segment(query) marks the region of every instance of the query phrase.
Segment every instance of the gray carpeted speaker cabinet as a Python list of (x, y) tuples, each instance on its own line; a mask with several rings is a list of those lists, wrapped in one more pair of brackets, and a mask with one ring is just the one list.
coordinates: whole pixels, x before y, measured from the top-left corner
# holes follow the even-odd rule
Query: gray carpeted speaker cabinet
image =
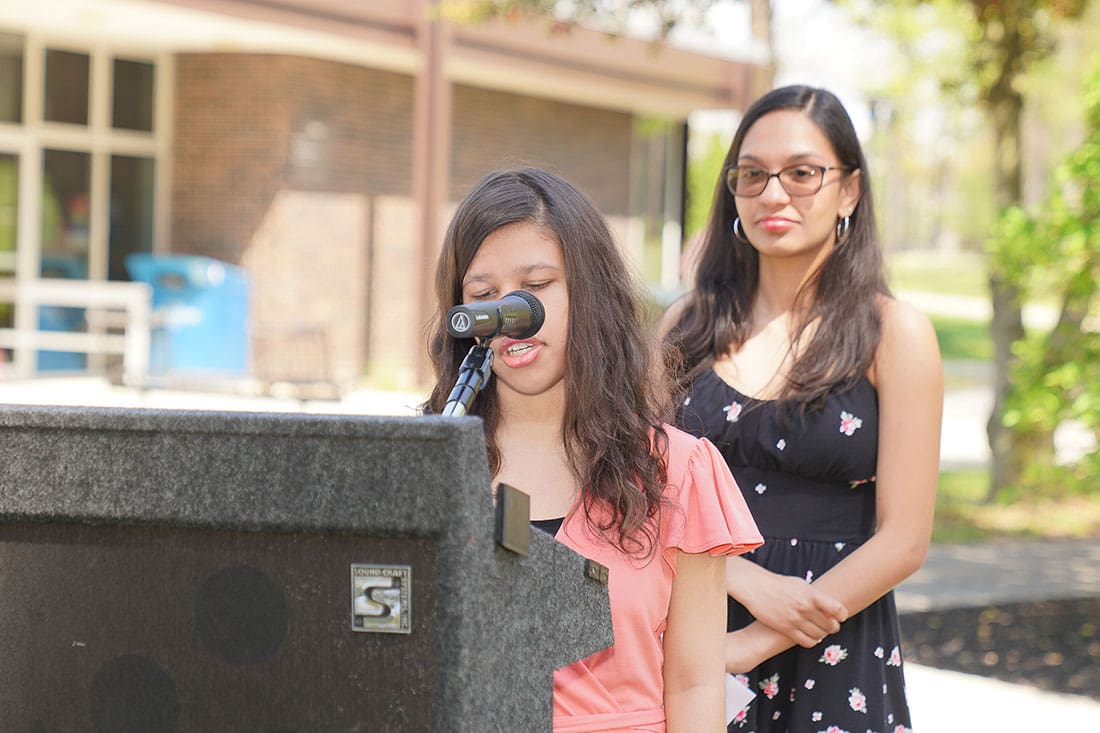
[(552, 670), (613, 643), (606, 586), (585, 576), (583, 558), (539, 531), (532, 532), (528, 556), (497, 546), (481, 422), (477, 418), (336, 416), (5, 406), (0, 416), (0, 731), (537, 731), (551, 728)]

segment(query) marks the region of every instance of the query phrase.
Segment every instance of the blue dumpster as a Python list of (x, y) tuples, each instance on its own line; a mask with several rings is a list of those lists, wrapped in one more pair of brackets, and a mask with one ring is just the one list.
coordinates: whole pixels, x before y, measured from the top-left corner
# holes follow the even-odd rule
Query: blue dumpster
[[(85, 314), (83, 308), (44, 305), (39, 307), (38, 318), (38, 329), (42, 331), (57, 331), (80, 332), (85, 330)], [(43, 254), (41, 261), (41, 276), (45, 278), (82, 279), (88, 278), (85, 257), (48, 254)], [(37, 353), (37, 371), (83, 371), (86, 367), (86, 357), (85, 353), (43, 350)]]
[(209, 378), (233, 378), (246, 376), (249, 371), (250, 316), (249, 305), (250, 284), (242, 268), (208, 257), (186, 255), (166, 256), (137, 253), (126, 257), (126, 267), (133, 280), (150, 284), (152, 291), (153, 324), (149, 368), (150, 376), (179, 376)]

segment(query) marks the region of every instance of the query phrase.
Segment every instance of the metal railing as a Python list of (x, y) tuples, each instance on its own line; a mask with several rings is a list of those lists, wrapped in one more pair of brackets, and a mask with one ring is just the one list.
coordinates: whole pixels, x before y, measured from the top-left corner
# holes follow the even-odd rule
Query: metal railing
[[(0, 303), (14, 303), (17, 310), (30, 309), (34, 314), (33, 322), (38, 324), (38, 307), (46, 306), (84, 308), (90, 328), (86, 331), (44, 330), (40, 328), (0, 328), (0, 348), (14, 349), (16, 354), (15, 364), (17, 372), (33, 372), (33, 352), (45, 350), (85, 353), (91, 355), (120, 354), (122, 358), (124, 384), (137, 386), (145, 382), (148, 375), (152, 318), (152, 289), (148, 284), (136, 282), (110, 282), (67, 279), (24, 279), (0, 278)], [(117, 321), (123, 333), (113, 333), (108, 326), (113, 321)], [(123, 318), (109, 319), (102, 316), (121, 311)]]

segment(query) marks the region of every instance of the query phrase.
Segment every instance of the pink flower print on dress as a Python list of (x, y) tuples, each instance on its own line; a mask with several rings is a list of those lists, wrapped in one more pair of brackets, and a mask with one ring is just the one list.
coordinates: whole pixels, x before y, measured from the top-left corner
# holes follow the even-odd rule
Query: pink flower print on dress
[(770, 699), (772, 699), (779, 693), (778, 674), (773, 674), (772, 676), (760, 682), (759, 686), (764, 695)]
[(893, 733), (913, 733), (912, 729), (903, 725), (897, 725), (894, 729)]
[(849, 692), (848, 702), (852, 710), (858, 712), (865, 714), (867, 713), (866, 697), (859, 688), (852, 688)]
[(835, 666), (847, 657), (847, 650), (839, 645), (835, 644), (826, 647), (822, 655), (818, 661), (826, 664), (830, 666)]
[(747, 720), (747, 708), (743, 708), (737, 712), (732, 721), (738, 725), (738, 727), (744, 727)]
[(862, 426), (862, 419), (857, 417), (843, 410), (840, 416), (840, 427), (839, 432), (843, 433), (848, 436), (852, 436), (856, 430)]
[(731, 404), (723, 408), (723, 411), (727, 413), (726, 418), (726, 422), (737, 422), (743, 410), (743, 406), (740, 402), (734, 401)]
[(896, 645), (891, 651), (888, 661), (886, 662), (887, 666), (892, 666), (901, 667), (901, 658), (899, 649)]
[(773, 714), (773, 720), (777, 720), (781, 717), (781, 712), (777, 710)]
[(835, 725), (831, 725), (824, 731), (819, 733), (849, 733), (849, 731), (844, 730), (839, 727)]

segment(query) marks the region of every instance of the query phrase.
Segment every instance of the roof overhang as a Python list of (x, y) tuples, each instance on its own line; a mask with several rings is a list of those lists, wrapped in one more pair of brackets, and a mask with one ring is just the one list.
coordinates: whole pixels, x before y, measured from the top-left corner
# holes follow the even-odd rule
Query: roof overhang
[[(168, 52), (234, 52), (294, 54), (328, 59), (408, 74), (416, 73), (424, 61), (419, 39), (427, 22), (424, 0), (388, 0), (381, 2), (358, 0), (37, 0), (33, 3), (0, 3), (0, 27), (36, 31), (52, 41), (105, 42), (125, 47), (141, 46)], [(697, 109), (745, 108), (752, 69), (752, 64), (574, 26), (564, 31), (545, 18), (446, 26), (445, 75), (458, 83), (604, 108), (681, 117)]]

